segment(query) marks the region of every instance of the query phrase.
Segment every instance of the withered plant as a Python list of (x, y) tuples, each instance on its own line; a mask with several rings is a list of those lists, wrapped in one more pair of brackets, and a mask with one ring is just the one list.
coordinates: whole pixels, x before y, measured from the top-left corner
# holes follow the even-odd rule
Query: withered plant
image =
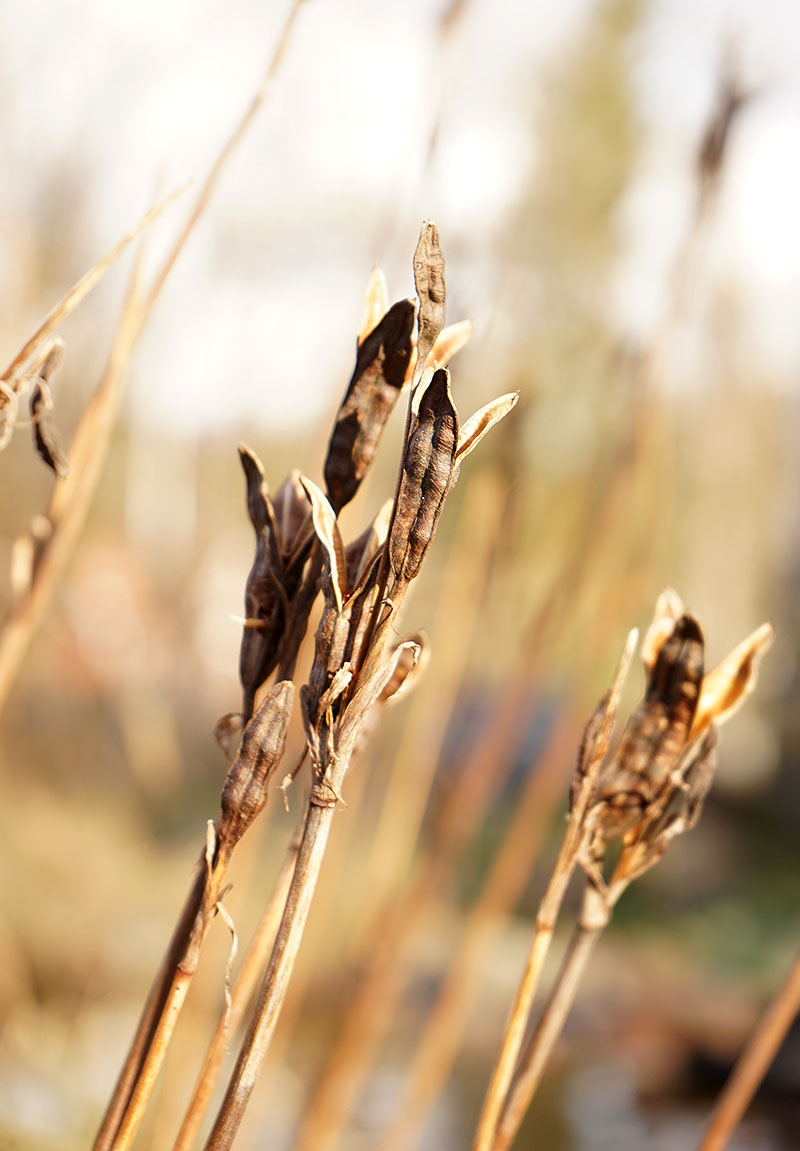
[[(696, 825), (714, 776), (717, 727), (739, 707), (755, 685), (759, 659), (772, 640), (772, 626), (764, 624), (730, 653), (716, 668), (706, 674), (703, 633), (696, 619), (685, 611), (678, 596), (669, 590), (660, 597), (641, 651), (648, 681), (644, 699), (630, 717), (616, 750), (610, 751), (619, 697), (639, 637), (631, 631), (613, 687), (605, 694), (586, 725), (571, 786), (569, 819), (555, 867), (540, 905), (531, 950), (503, 1038), (478, 1126), (474, 1151), (500, 1151), (511, 1145), (533, 1096), (572, 1003), (591, 950), (609, 922), (615, 906), (629, 885), (659, 862), (672, 840)], [(538, 983), (567, 887), (576, 868), (583, 870), (584, 891), (573, 935), (542, 1014), (524, 1050), (522, 1046)]]
[[(423, 224), (413, 264), (417, 301), (403, 300), (388, 308), (382, 276), (372, 276), (354, 370), (332, 430), (323, 470), (325, 491), (306, 476), (294, 472), (272, 498), (258, 457), (248, 448), (239, 448), (246, 481), (247, 509), (256, 537), (255, 557), (244, 591), (246, 612), (240, 654), (242, 714), (224, 716), (216, 735), (226, 747), (242, 724), (241, 741), (223, 787), (219, 818), (210, 822), (193, 886), (147, 1000), (134, 1040), (95, 1142), (95, 1149), (122, 1149), (131, 1145), (151, 1094), (211, 923), (218, 913), (234, 928), (224, 907), (225, 877), (233, 850), (263, 808), (283, 754), (294, 699), (299, 698), (306, 746), (289, 779), (308, 766), (308, 801), (282, 912), (256, 1004), (207, 1148), (230, 1147), (261, 1068), (286, 995), (346, 775), (372, 711), (410, 684), (419, 663), (421, 640), (399, 638), (399, 612), (411, 584), (418, 575), (464, 458), (517, 401), (515, 392), (494, 400), (461, 425), (451, 394), (447, 362), (469, 335), (468, 324), (445, 328), (444, 262), (435, 225)], [(374, 520), (355, 540), (344, 543), (338, 513), (354, 498), (374, 458), (384, 428), (404, 388), (409, 398), (396, 491)], [(221, 1035), (241, 1009), (251, 982), (248, 974), (229, 1000), (176, 1145), (190, 1147), (220, 1065)], [(323, 601), (308, 681), (295, 687), (298, 654), (317, 598)], [(270, 935), (265, 929), (252, 946), (259, 954)]]

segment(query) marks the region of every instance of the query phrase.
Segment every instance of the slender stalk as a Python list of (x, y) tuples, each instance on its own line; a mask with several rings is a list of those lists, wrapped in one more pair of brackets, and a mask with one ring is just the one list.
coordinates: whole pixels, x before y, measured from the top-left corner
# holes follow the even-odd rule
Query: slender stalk
[(474, 1151), (490, 1151), (517, 1061), (544, 963), (550, 948), (556, 922), (586, 834), (585, 819), (600, 770), (609, 746), (620, 695), (638, 638), (638, 633), (635, 629), (629, 634), (611, 690), (598, 712), (599, 723), (591, 746), (581, 749), (581, 757), (586, 755), (588, 762), (579, 762), (581, 780), (551, 878), (540, 904), (531, 948), (504, 1033), (500, 1052), (488, 1087), (475, 1138)]
[(403, 894), (389, 902), (373, 934), (379, 943), (372, 954), (355, 1001), (351, 1004), (332, 1053), (296, 1139), (295, 1151), (319, 1151), (332, 1145), (352, 1109), (392, 1015), (411, 975), (408, 951), (462, 857), (508, 771), (523, 734), (531, 688), (526, 679), (517, 692), (508, 695), (493, 716), (483, 737), (475, 743), (432, 832), (428, 849), (417, 858)]
[(0, 634), (0, 712), (4, 705), (31, 643), (50, 603), (55, 589), (71, 557), (83, 526), (106, 459), (118, 408), (126, 369), (145, 320), (137, 293), (139, 265), (137, 261), (103, 375), (81, 419), (69, 450), (72, 471), (66, 478), (56, 483), (48, 512), (53, 531), (36, 569), (28, 593), (13, 605)]
[(474, 1143), (474, 1151), (489, 1151), (494, 1145), (495, 1134), (520, 1050), (544, 963), (550, 948), (556, 922), (572, 873), (574, 861), (565, 850), (565, 840), (556, 866), (539, 910), (533, 942), (504, 1033), (501, 1049), (489, 1084)]
[(279, 924), (281, 911), (286, 899), (300, 844), (299, 834), (294, 839), (289, 848), (275, 887), (255, 932), (231, 995), (231, 1006), (222, 1014), (210, 1044), (191, 1099), (172, 1151), (189, 1151), (194, 1144), (214, 1090), (230, 1039), (241, 1023), (247, 1006), (256, 988), (259, 975), (263, 968)]
[(250, 127), (263, 104), (287, 51), (297, 16), (304, 0), (292, 0), (291, 7), (271, 56), (261, 84), (229, 137), (226, 141), (201, 187), (194, 206), (187, 218), (151, 287), (146, 302), (147, 310), (152, 307), (160, 294), (174, 264), (203, 213), (230, 158)]
[[(304, 931), (318, 879), (335, 811), (325, 789), (315, 784), (312, 791), (301, 842), (283, 914), (259, 998), (229, 1086), (206, 1145), (207, 1151), (223, 1151), (231, 1146), (264, 1061), (278, 1020)], [(347, 763), (340, 761), (332, 786), (338, 791), (347, 768)]]
[(117, 259), (147, 227), (157, 219), (168, 205), (184, 192), (186, 188), (180, 188), (149, 210), (136, 226), (113, 247), (105, 257), (85, 273), (50, 311), (32, 335), (19, 350), (0, 375), (2, 381), (13, 380), (15, 374), (40, 347), (47, 338), (99, 283)]
[(135, 1090), (146, 1056), (161, 1019), (168, 999), (174, 971), (181, 955), (185, 952), (187, 942), (201, 903), (205, 882), (205, 865), (201, 861), (171, 941), (146, 1000), (130, 1049), (122, 1068), (93, 1145), (93, 1151), (109, 1151), (122, 1122), (126, 1108)]
[[(520, 1063), (520, 1068), (508, 1093), (493, 1140), (489, 1145), (493, 1151), (505, 1151), (511, 1144), (525, 1115), (576, 995), (578, 986), (590, 954), (607, 921), (607, 914), (597, 919), (582, 916), (574, 931), (568, 950), (541, 1018)], [(587, 887), (587, 896), (594, 897), (594, 890)]]
[(212, 865), (212, 840), (207, 846), (176, 931), (148, 998), (132, 1045), (93, 1146), (93, 1151), (127, 1151), (134, 1139), (152, 1094), (191, 982), (198, 967), (201, 950), (216, 910), (229, 860), (229, 851), (221, 849)]
[(700, 1146), (700, 1151), (722, 1151), (727, 1145), (731, 1135), (742, 1118), (800, 1009), (800, 954), (798, 954), (783, 985), (763, 1016), (742, 1053), (718, 1101)]

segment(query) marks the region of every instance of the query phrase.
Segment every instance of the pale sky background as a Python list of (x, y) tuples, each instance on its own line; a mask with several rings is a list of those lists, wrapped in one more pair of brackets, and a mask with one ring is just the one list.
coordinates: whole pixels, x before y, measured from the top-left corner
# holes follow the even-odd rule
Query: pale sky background
[[(531, 103), (585, 28), (589, 0), (564, 3), (470, 0), (454, 35), (443, 44), (436, 35), (442, 3), (311, 0), (303, 9), (286, 60), (263, 113), (231, 164), (203, 222), (181, 258), (136, 359), (127, 402), (136, 421), (194, 435), (244, 424), (266, 430), (305, 419), (329, 407), (331, 381), (347, 381), (365, 279), (376, 260), (386, 268), (393, 297), (413, 293), (409, 264), (420, 221), (432, 216), (440, 226), (450, 274), (452, 319), (475, 317), (477, 345), (497, 291), (496, 236), (534, 164)], [(56, 294), (115, 242), (162, 191), (203, 175), (258, 82), (288, 7), (249, 0), (65, 4), (54, 0), (28, 0), (0, 8), (2, 187), (0, 191), (0, 298), (9, 303), (1, 334), (9, 356)], [(794, 387), (800, 360), (800, 12), (793, 0), (651, 0), (631, 45), (630, 61), (643, 142), (636, 178), (619, 213), (621, 254), (608, 307), (621, 333), (644, 337), (662, 312), (667, 278), (693, 197), (692, 162), (713, 96), (723, 45), (735, 37), (742, 77), (760, 93), (739, 119), (702, 274), (734, 293), (747, 320), (738, 338), (775, 387)], [(57, 252), (59, 224), (74, 227), (49, 298), (24, 297), (21, 268), (39, 260), (43, 218)], [(432, 125), (441, 114), (440, 136), (433, 164), (424, 162)], [(178, 208), (158, 233), (165, 238), (179, 222)], [(106, 306), (109, 324), (119, 297), (109, 294)]]

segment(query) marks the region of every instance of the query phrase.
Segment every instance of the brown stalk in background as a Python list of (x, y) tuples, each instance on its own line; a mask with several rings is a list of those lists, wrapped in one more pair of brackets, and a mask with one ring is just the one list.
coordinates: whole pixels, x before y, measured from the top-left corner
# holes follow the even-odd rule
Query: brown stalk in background
[(723, 1151), (736, 1127), (743, 1117), (768, 1069), (778, 1052), (800, 1010), (800, 954), (795, 959), (784, 983), (761, 1019), (740, 1056), (720, 1096), (700, 1146), (700, 1151)]
[[(645, 699), (629, 720), (618, 749), (606, 763), (611, 716), (628, 660), (624, 660), (609, 705), (603, 700), (587, 726), (573, 782), (570, 821), (554, 875), (563, 870), (564, 858), (580, 863), (586, 875), (584, 899), (573, 938), (537, 1028), (518, 1064), (516, 1060), (534, 995), (529, 990), (531, 962), (523, 978), (478, 1128), (475, 1149), (498, 1151), (511, 1146), (576, 993), (579, 979), (594, 943), (609, 921), (614, 906), (631, 882), (658, 863), (672, 839), (695, 826), (713, 778), (717, 726), (739, 707), (755, 685), (758, 661), (773, 637), (770, 625), (764, 625), (730, 653), (716, 669), (704, 675), (704, 643), (701, 630), (672, 591), (659, 598), (654, 619), (643, 645), (643, 657), (649, 680)], [(621, 838), (623, 849), (608, 881), (601, 874), (609, 845)], [(557, 905), (546, 916), (545, 930), (551, 933)], [(540, 935), (538, 919), (532, 957)]]
[[(225, 823), (239, 818), (231, 808), (227, 817), (223, 807), (219, 839), (209, 836), (196, 878), (167, 953), (146, 1002), (132, 1046), (109, 1103), (94, 1144), (95, 1151), (130, 1146), (151, 1093), (211, 919), (216, 910), (229, 853), (238, 838), (233, 827)], [(176, 261), (206, 207), (226, 165), (262, 105), (288, 45), (294, 22), (303, 0), (294, 0), (259, 90), (219, 154), (201, 188), (194, 205), (143, 299), (137, 295), (135, 312), (123, 329), (126, 340), (118, 355), (124, 364)], [(106, 435), (99, 435), (96, 422), (81, 422), (91, 435), (86, 447), (87, 466), (73, 469), (81, 478), (86, 510), (106, 453), (100, 445), (107, 445), (115, 407), (108, 397), (117, 398), (121, 372), (108, 369), (98, 404), (98, 420)], [(285, 691), (278, 703), (288, 721), (289, 700)], [(69, 521), (76, 533), (80, 522), (74, 510)], [(74, 509), (82, 507), (76, 498), (70, 506)], [(248, 751), (243, 740), (242, 756)], [(54, 506), (60, 492), (56, 487)], [(119, 366), (112, 354), (112, 366)], [(245, 803), (254, 797), (242, 796)]]
[(154, 1088), (188, 990), (198, 966), (203, 943), (223, 897), (225, 875), (233, 850), (266, 803), (268, 782), (283, 755), (294, 694), (294, 685), (284, 680), (270, 690), (244, 732), (237, 756), (230, 768), (222, 792), (219, 824), (208, 823), (205, 849), (198, 864), (197, 873), (168, 950), (148, 996), (132, 1044), (94, 1143), (95, 1151), (101, 1148), (128, 1149), (133, 1141)]
[(49, 382), (62, 357), (63, 341), (49, 338), (57, 327), (97, 285), (123, 251), (181, 194), (180, 189), (152, 208), (105, 258), (84, 274), (49, 313), (0, 376), (0, 450), (6, 446), (15, 427), (18, 398), (28, 388), (32, 393), (31, 405), (37, 451), (58, 476), (46, 517), (38, 517), (29, 530), (18, 537), (12, 551), (12, 588), (14, 597), (0, 634), (0, 713), (4, 707), (10, 690), (76, 544), (105, 463), (125, 375), (133, 351), (149, 316), (138, 292), (139, 260), (135, 266), (104, 373), (78, 425), (66, 458), (61, 451), (55, 426)]

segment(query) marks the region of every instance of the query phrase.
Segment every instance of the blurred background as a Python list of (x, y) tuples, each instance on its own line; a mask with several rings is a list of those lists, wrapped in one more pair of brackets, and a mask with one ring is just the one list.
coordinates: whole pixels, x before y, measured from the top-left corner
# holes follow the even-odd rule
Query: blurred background
[[(563, 1040), (517, 1145), (565, 1150), (694, 1146), (733, 1058), (797, 951), (800, 718), (797, 703), (800, 435), (800, 14), (788, 0), (519, 3), (317, 0), (303, 5), (267, 100), (171, 274), (131, 362), (110, 451), (79, 543), (6, 697), (0, 733), (2, 867), (0, 918), (0, 1144), (11, 1149), (86, 1147), (94, 1133), (219, 799), (226, 762), (211, 733), (217, 717), (237, 707), (241, 603), (253, 546), (236, 447), (243, 439), (261, 456), (273, 492), (293, 466), (319, 481), (330, 424), (350, 374), (368, 274), (380, 263), (393, 300), (413, 294), (411, 260), (421, 220), (437, 220), (447, 264), (449, 322), (472, 318), (475, 335), (452, 367), (461, 418), (503, 391), (520, 390), (520, 405), (467, 462), (403, 621), (429, 635), (432, 660), (415, 692), (381, 716), (351, 775), (283, 1021), (239, 1141), (243, 1148), (379, 1148), (392, 1131), (396, 1151), (468, 1146), (560, 834), (580, 728), (611, 677), (629, 627), (646, 626), (659, 590), (673, 585), (703, 624), (712, 665), (765, 619), (777, 629), (754, 699), (722, 732), (716, 787), (698, 828), (624, 899), (594, 958)], [(260, 81), (288, 10), (251, 1), (71, 6), (39, 0), (1, 7), (0, 340), (7, 363), (58, 298), (168, 190), (196, 181), (147, 234), (146, 270), (162, 260), (202, 179)], [(67, 356), (54, 384), (57, 423), (67, 446), (106, 364), (131, 265), (127, 255), (61, 328)], [(170, 1147), (221, 1003), (227, 932), (214, 928), (141, 1147)], [(303, 807), (303, 776), (237, 851), (227, 903), (244, 943), (258, 918)], [(0, 571), (10, 570), (15, 539), (47, 508), (54, 482), (21, 426), (1, 456)], [(800, 1145), (800, 1037), (790, 1038), (732, 1148), (784, 1149)], [(451, 1056), (413, 1131), (404, 1130), (432, 1010), (449, 987)], [(400, 417), (343, 528), (355, 536), (394, 488)], [(346, 1022), (359, 1002), (372, 1033), (362, 1078), (343, 1088), (330, 1059), (357, 1066)], [(324, 1137), (312, 1128), (333, 1094), (342, 1112)], [(14, 612), (12, 581), (1, 580), (3, 611)], [(642, 691), (637, 667), (625, 698), (632, 707)]]

